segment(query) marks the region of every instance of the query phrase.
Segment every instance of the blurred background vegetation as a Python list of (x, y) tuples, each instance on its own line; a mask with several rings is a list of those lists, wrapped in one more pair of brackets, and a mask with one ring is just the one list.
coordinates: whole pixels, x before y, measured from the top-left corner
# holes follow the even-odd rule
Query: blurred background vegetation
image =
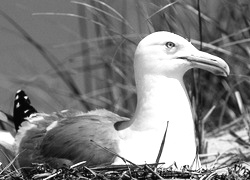
[[(106, 0), (42, 0), (6, 0), (0, 2), (0, 103), (0, 107), (2, 111), (12, 114), (14, 96), (17, 89), (24, 89), (30, 98), (33, 105), (39, 111), (48, 113), (65, 109), (73, 108), (85, 111), (98, 108), (104, 108), (130, 118), (135, 110), (136, 100), (136, 95), (133, 71), (133, 56), (137, 44), (143, 37), (152, 32), (164, 30), (176, 33), (190, 40), (197, 48), (223, 58), (230, 65), (231, 73), (228, 78), (218, 77), (201, 70), (192, 70), (185, 75), (186, 83), (194, 111), (198, 137), (200, 142), (200, 152), (205, 151), (203, 140), (204, 136), (212, 135), (219, 132), (223, 127), (233, 124), (248, 126), (248, 109), (250, 102), (249, 84), (250, 52), (250, 0), (244, 0)], [(242, 102), (235, 95), (235, 91), (242, 97)]]

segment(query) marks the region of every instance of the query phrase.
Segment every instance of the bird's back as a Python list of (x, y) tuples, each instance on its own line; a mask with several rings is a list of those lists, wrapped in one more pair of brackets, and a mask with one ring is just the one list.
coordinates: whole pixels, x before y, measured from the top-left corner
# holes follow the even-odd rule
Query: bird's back
[(18, 152), (20, 152), (19, 159), (19, 163), (21, 167), (26, 167), (31, 165), (31, 163), (40, 162), (46, 162), (53, 166), (70, 165), (77, 162), (86, 161), (89, 166), (93, 165), (110, 164), (114, 161), (115, 155), (104, 149), (106, 148), (114, 152), (117, 152), (117, 141), (119, 137), (114, 125), (116, 122), (129, 120), (127, 118), (123, 118), (106, 110), (97, 110), (86, 113), (79, 111), (68, 110), (57, 113), (54, 113), (50, 115), (44, 114), (36, 114), (36, 116), (29, 119), (30, 122), (23, 122), (23, 127), (19, 128), (21, 133), (16, 137), (19, 141)]

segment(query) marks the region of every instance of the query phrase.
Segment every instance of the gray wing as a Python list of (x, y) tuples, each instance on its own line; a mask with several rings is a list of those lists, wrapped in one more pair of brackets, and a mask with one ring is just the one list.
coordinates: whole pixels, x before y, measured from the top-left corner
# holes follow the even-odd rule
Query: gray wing
[[(119, 137), (114, 125), (117, 122), (129, 120), (105, 110), (96, 110), (85, 114), (80, 112), (70, 111), (55, 114), (52, 116), (44, 117), (44, 121), (51, 122), (42, 124), (47, 124), (47, 127), (41, 128), (34, 128), (30, 130), (27, 135), (22, 141), (22, 149), (29, 149), (33, 144), (34, 148), (32, 153), (31, 151), (25, 153), (26, 163), (24, 159), (23, 161), (26, 166), (28, 161), (47, 162), (53, 165), (71, 164), (83, 161), (87, 161), (87, 165), (91, 166), (93, 165), (110, 164), (114, 161), (115, 155), (104, 149), (105, 148), (117, 153), (117, 144)], [(48, 124), (54, 123), (56, 118), (57, 124), (52, 129), (48, 128)], [(46, 131), (46, 128), (51, 130)], [(25, 147), (25, 145), (29, 147)]]

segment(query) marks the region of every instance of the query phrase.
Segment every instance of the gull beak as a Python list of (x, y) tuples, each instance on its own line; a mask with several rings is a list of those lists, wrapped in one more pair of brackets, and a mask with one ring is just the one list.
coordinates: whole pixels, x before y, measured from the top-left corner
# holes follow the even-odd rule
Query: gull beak
[(210, 72), (216, 75), (221, 76), (225, 76), (225, 77), (229, 75), (230, 71), (228, 64), (222, 59), (216, 56), (198, 50), (194, 53), (185, 57), (180, 57), (183, 58), (184, 58), (191, 63), (191, 64), (194, 68), (198, 68), (209, 71)]

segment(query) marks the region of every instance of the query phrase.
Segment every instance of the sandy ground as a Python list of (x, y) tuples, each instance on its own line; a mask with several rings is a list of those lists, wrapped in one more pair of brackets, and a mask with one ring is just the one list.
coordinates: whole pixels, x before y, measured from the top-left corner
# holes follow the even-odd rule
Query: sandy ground
[(235, 137), (228, 132), (230, 131), (226, 131), (222, 133), (224, 134), (214, 137), (207, 137), (206, 140), (208, 144), (207, 154), (207, 158), (202, 158), (202, 164), (209, 166), (218, 165), (223, 165), (230, 164), (234, 162), (242, 161), (246, 162), (250, 162), (250, 147), (247, 143), (249, 142), (246, 128), (241, 130), (236, 131), (232, 131), (245, 141), (245, 143), (241, 141), (236, 137)]

